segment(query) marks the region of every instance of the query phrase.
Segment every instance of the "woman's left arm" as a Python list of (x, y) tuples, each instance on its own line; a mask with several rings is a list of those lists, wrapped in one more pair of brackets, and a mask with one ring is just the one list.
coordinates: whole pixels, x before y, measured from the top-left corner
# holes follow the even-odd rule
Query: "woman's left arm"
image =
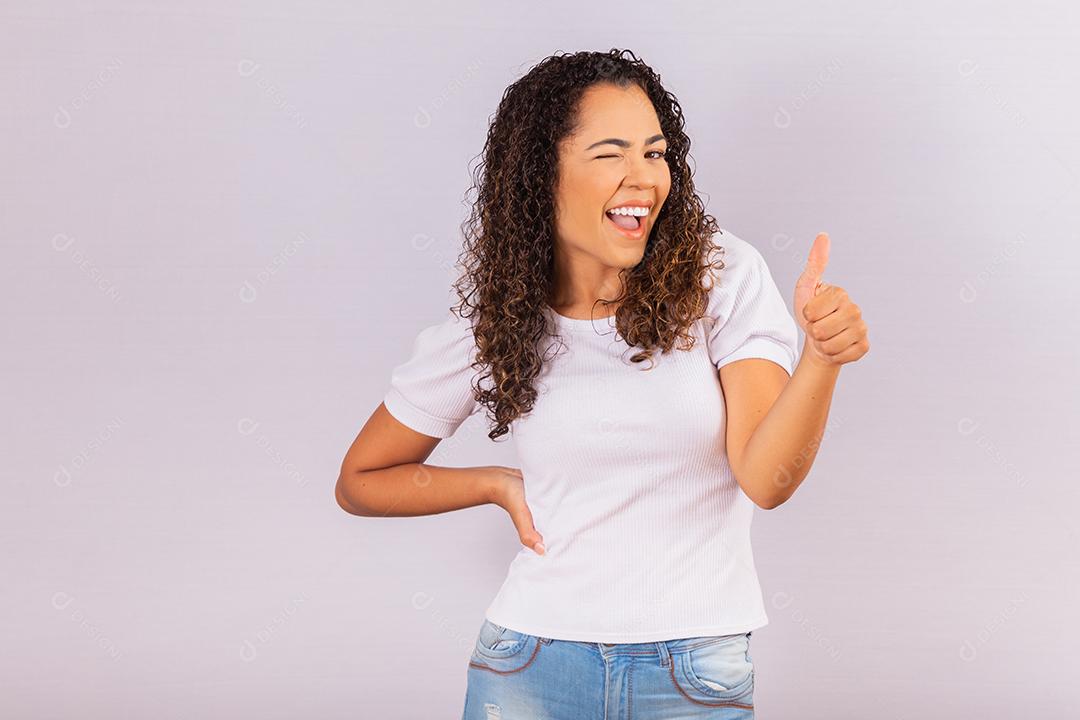
[(809, 472), (824, 432), (833, 393), (841, 366), (859, 359), (869, 351), (868, 331), (859, 308), (842, 288), (820, 282), (828, 260), (829, 238), (822, 232), (815, 240), (806, 266), (796, 285), (794, 303), (795, 315), (805, 334), (803, 352), (792, 376), (770, 360), (751, 358), (735, 362), (721, 368), (720, 375), (725, 397), (728, 424), (726, 438), (729, 463), (739, 484), (754, 503), (769, 510), (788, 500)]

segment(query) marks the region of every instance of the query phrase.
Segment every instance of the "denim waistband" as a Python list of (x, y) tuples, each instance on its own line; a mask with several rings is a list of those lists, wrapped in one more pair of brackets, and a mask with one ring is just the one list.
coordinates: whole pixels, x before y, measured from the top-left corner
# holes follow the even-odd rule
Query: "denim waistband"
[(753, 632), (714, 636), (708, 636), (684, 638), (662, 641), (634, 643), (609, 643), (543, 639), (544, 642), (569, 642), (589, 646), (596, 649), (603, 657), (624, 656), (650, 656), (664, 658), (670, 655), (689, 651), (693, 649), (731, 640), (744, 635), (749, 638)]

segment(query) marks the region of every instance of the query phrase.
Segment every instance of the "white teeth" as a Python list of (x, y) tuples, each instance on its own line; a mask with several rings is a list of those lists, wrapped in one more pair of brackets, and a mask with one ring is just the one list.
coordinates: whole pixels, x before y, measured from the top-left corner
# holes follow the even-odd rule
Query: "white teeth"
[(641, 217), (645, 216), (649, 214), (649, 208), (641, 207), (621, 207), (606, 211), (610, 214), (631, 215)]

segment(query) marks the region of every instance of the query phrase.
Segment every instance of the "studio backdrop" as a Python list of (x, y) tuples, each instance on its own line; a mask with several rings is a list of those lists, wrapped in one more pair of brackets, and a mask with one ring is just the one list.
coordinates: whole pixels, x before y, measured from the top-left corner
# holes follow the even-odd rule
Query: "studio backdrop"
[[(521, 545), (507, 514), (493, 504), (422, 517), (355, 517), (339, 508), (333, 492), (345, 450), (387, 392), (391, 369), (408, 357), (419, 330), (445, 319), (458, 269), (470, 176), (504, 88), (554, 52), (629, 48), (659, 72), (684, 109), (696, 185), (709, 214), (760, 252), (787, 300), (819, 230), (832, 237), (827, 279), (855, 296), (871, 329), (873, 351), (840, 372), (824, 438), (811, 473), (788, 503), (755, 513), (752, 542), (770, 623), (753, 633), (758, 716), (777, 720), (1072, 717), (1080, 706), (1072, 644), (1080, 631), (1076, 508), (1080, 234), (1080, 16), (1069, 2), (984, 5), (919, 2), (764, 3), (7, 3), (0, 11), (0, 112), (3, 467), (0, 716), (14, 718), (460, 718), (467, 663), (485, 610)], [(492, 441), (482, 412), (437, 446), (429, 464), (518, 466), (512, 438)]]

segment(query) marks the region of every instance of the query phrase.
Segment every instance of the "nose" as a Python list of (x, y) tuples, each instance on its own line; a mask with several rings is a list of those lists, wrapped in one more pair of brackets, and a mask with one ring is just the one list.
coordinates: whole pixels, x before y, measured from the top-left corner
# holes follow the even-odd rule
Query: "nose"
[(652, 160), (640, 156), (630, 160), (627, 167), (627, 173), (623, 181), (627, 186), (642, 189), (651, 189), (657, 185), (659, 174), (667, 171), (667, 166), (663, 160)]

